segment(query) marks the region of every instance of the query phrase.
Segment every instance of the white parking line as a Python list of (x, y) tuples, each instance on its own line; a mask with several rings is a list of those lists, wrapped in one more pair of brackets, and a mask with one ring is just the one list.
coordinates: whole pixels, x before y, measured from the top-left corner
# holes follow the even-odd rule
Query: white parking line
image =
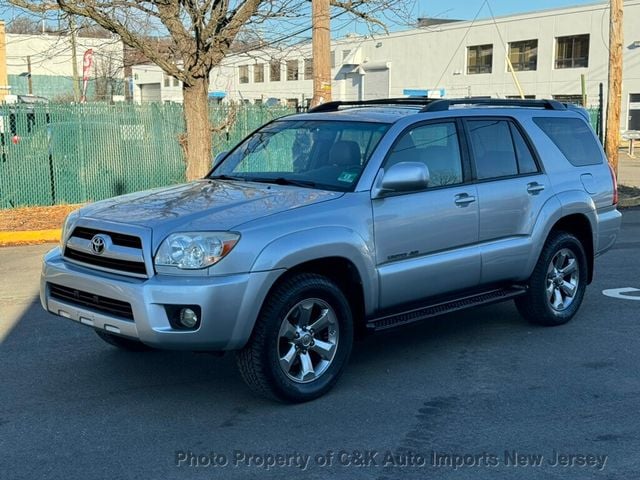
[(640, 292), (640, 289), (635, 288), (631, 287), (623, 287), (625, 288), (606, 289), (601, 292), (606, 296), (619, 299), (640, 301), (640, 296), (632, 295), (624, 295), (631, 292)]

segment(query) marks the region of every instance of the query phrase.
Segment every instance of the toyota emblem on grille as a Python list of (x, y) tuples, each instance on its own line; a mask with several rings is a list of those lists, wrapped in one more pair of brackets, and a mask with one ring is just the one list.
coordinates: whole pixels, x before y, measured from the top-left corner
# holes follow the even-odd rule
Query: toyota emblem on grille
[(94, 254), (98, 255), (102, 254), (105, 249), (106, 241), (106, 239), (104, 235), (98, 234), (91, 239), (91, 248)]

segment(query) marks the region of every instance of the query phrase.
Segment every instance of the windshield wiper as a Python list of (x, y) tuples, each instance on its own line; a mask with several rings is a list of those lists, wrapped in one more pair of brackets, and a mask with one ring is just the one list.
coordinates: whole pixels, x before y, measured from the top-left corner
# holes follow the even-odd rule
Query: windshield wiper
[(221, 175), (217, 175), (208, 177), (208, 179), (221, 180), (228, 180), (247, 181), (246, 177), (242, 176), (232, 176), (223, 174)]
[(248, 177), (246, 180), (250, 182), (267, 183), (282, 185), (290, 185), (302, 187), (315, 188), (319, 185), (315, 182), (307, 180), (301, 180), (291, 179), (283, 177), (269, 178), (271, 177)]

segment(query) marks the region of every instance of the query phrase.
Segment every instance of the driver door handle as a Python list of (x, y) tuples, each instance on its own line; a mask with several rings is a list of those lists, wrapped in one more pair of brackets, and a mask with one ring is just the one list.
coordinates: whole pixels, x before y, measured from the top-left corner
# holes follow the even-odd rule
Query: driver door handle
[(465, 193), (463, 193), (455, 196), (455, 204), (460, 207), (464, 207), (471, 203), (475, 202), (477, 197), (469, 195)]

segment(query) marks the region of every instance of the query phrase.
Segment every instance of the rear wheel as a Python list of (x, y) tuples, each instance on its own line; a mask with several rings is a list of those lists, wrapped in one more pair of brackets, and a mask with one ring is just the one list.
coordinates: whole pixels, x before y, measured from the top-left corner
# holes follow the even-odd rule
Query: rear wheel
[(350, 306), (342, 291), (326, 277), (314, 274), (298, 274), (279, 285), (268, 297), (254, 328), (253, 335), (247, 346), (237, 353), (237, 363), (243, 379), (253, 390), (262, 395), (288, 402), (305, 402), (321, 396), (333, 387), (344, 369), (350, 355), (353, 339), (353, 324)]
[(112, 334), (102, 330), (94, 329), (95, 333), (104, 341), (109, 344), (122, 350), (129, 351), (139, 351), (137, 352), (153, 350), (153, 348), (146, 345), (139, 341), (127, 338)]
[(561, 325), (571, 320), (578, 310), (583, 300), (587, 282), (587, 261), (583, 246), (577, 237), (566, 232), (555, 232), (550, 236), (545, 245), (529, 282), (528, 293), (516, 299), (516, 305), (521, 315), (532, 323), (549, 326)]

